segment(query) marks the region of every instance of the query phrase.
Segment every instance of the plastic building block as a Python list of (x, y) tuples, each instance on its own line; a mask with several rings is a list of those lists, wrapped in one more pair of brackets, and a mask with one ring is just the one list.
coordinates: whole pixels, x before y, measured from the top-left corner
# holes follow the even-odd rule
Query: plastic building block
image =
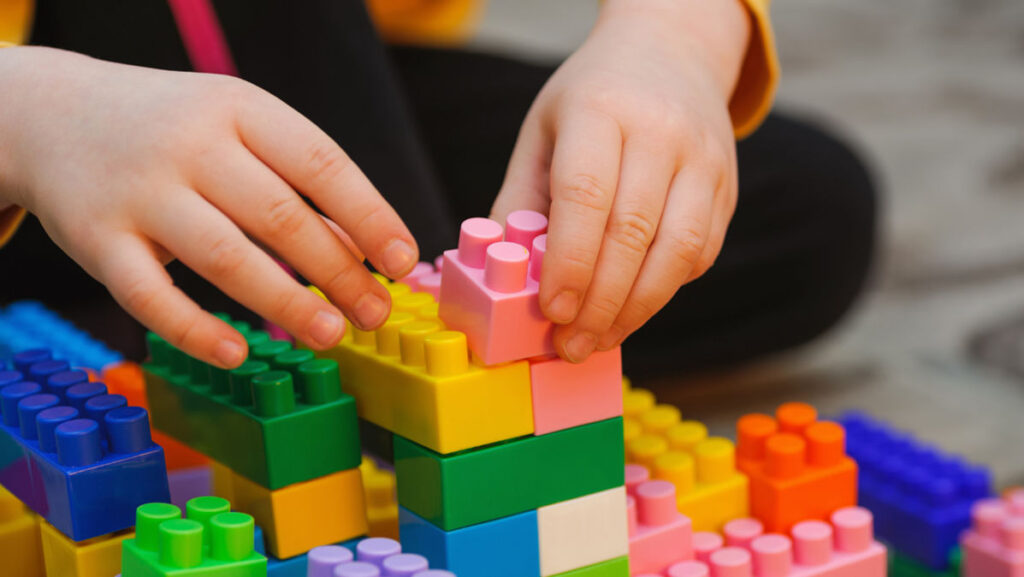
[(888, 577), (960, 577), (960, 549), (956, 548), (950, 556), (949, 565), (945, 570), (934, 570), (895, 550), (890, 550)]
[[(436, 315), (432, 297), (424, 293), (408, 293), (393, 298), (392, 313), (383, 326), (372, 333), (351, 327), (339, 345), (321, 354), (338, 361), (343, 389), (355, 398), (360, 417), (396, 434), (441, 453), (450, 453), (533, 433), (529, 365), (525, 361), (494, 367), (485, 367), (470, 359), (465, 334), (444, 329)], [(390, 291), (402, 284), (388, 284)]]
[(610, 560), (558, 574), (556, 577), (627, 577), (630, 575), (629, 566), (629, 559), (627, 555)]
[[(257, 553), (267, 556), (267, 577), (307, 577), (308, 559), (308, 554), (300, 555), (286, 559), (278, 559), (266, 553), (263, 533), (260, 527), (255, 526), (254, 548)], [(356, 539), (340, 543), (336, 546), (347, 548), (354, 554), (355, 546), (362, 539)], [(328, 549), (335, 546), (316, 547), (312, 551), (323, 549)]]
[[(11, 353), (18, 353), (33, 349), (51, 349), (54, 358), (66, 360), (71, 366), (99, 370), (110, 364), (120, 362), (123, 358), (121, 354), (112, 350), (37, 301), (18, 301), (0, 310), (0, 353), (5, 349)], [(0, 356), (0, 368), (4, 365)]]
[(690, 520), (677, 511), (675, 503), (676, 497), (674, 488), (670, 482), (657, 480), (626, 485), (629, 495), (627, 501), (629, 536), (629, 555), (632, 574), (660, 573), (673, 563), (693, 559), (692, 529)]
[[(724, 540), (718, 539), (717, 546), (708, 547), (698, 552), (696, 561), (685, 562), (672, 565), (664, 573), (670, 577), (698, 577), (702, 575), (720, 577), (746, 576), (751, 577), (885, 577), (887, 568), (886, 549), (873, 538), (871, 512), (859, 507), (850, 507), (835, 511), (830, 517), (830, 523), (818, 520), (803, 521), (794, 525), (788, 537), (778, 533), (764, 534), (760, 522), (751, 519), (735, 521), (726, 526)], [(700, 534), (694, 534), (695, 545)]]
[(446, 569), (461, 577), (540, 577), (540, 566), (537, 515), (536, 511), (529, 511), (451, 531), (441, 530), (432, 523), (406, 509), (400, 508), (401, 541), (405, 550), (425, 556), (432, 566)]
[(737, 427), (738, 435), (737, 466), (750, 480), (750, 508), (752, 516), (760, 520), (769, 532), (784, 532), (800, 521), (814, 519), (825, 520), (833, 511), (857, 504), (857, 465), (845, 452), (845, 431), (841, 425), (831, 422), (818, 422), (815, 408), (801, 403), (789, 403), (778, 407), (775, 418), (759, 414), (746, 415), (739, 420)]
[(625, 487), (618, 487), (560, 503), (539, 508), (537, 512), (541, 577), (547, 577), (628, 555), (629, 551), (629, 540), (627, 522), (626, 492)]
[(124, 540), (133, 537), (134, 533), (128, 530), (79, 542), (72, 541), (48, 523), (42, 522), (41, 527), (42, 547), (47, 575), (66, 577), (109, 577), (121, 572), (121, 548)]
[[(118, 394), (125, 396), (130, 404), (148, 409), (148, 402), (145, 390), (145, 379), (142, 367), (129, 361), (107, 366), (103, 371), (102, 379), (111, 393)], [(152, 440), (164, 449), (168, 471), (173, 471), (181, 469), (190, 469), (204, 465), (209, 461), (205, 456), (177, 440), (157, 430), (152, 430)]]
[(364, 495), (360, 470), (351, 469), (271, 491), (239, 475), (234, 475), (231, 500), (236, 510), (252, 515), (264, 532), (268, 552), (276, 558), (283, 559), (302, 554), (317, 546), (326, 545), (367, 534)]
[(8, 491), (0, 486), (0, 558), (2, 562), (4, 575), (11, 577), (44, 577), (42, 550), (40, 540), (39, 518), (35, 515)]
[(444, 252), (440, 304), (440, 317), (448, 327), (466, 333), (471, 350), (488, 365), (554, 354), (552, 339), (553, 325), (542, 313), (539, 305), (538, 290), (542, 261), (546, 246), (547, 219), (543, 215), (530, 211), (515, 211), (508, 216), (504, 233), (499, 223), (485, 218), (472, 218), (462, 222), (458, 248)]
[(200, 362), (171, 347), (152, 332), (147, 337), (152, 359), (145, 366), (146, 390), (153, 416), (154, 427), (227, 466), (234, 471), (267, 488), (275, 489), (357, 467), (361, 459), (354, 399), (340, 391), (336, 362), (314, 358), (310, 351), (292, 350), (288, 343), (271, 340), (250, 349), (250, 360), (230, 373)]
[(150, 438), (148, 413), (143, 408), (127, 406), (123, 396), (106, 394), (102, 383), (84, 383), (62, 390), (40, 387), (37, 383), (23, 382), (5, 386), (0, 392), (3, 420), (0, 430), (0, 481), (16, 496), (70, 538), (80, 541), (131, 527), (136, 506), (149, 501), (170, 499), (163, 452)]
[(308, 577), (373, 577), (379, 575), (385, 577), (438, 577), (447, 576), (454, 577), (451, 573), (441, 570), (430, 571), (427, 559), (421, 555), (410, 553), (403, 553), (401, 545), (395, 540), (383, 538), (370, 538), (360, 541), (356, 546), (354, 552), (343, 546), (326, 546), (313, 549), (308, 553)]
[(847, 449), (859, 466), (859, 503), (873, 512), (876, 520), (876, 532), (881, 539), (898, 551), (934, 570), (944, 570), (948, 565), (949, 551), (955, 547), (962, 532), (970, 526), (970, 508), (974, 502), (992, 495), (991, 473), (987, 469), (966, 463), (963, 459), (945, 454), (914, 439), (909, 435), (860, 413), (850, 412), (837, 419), (847, 430)]
[(408, 275), (399, 280), (401, 283), (406, 284), (415, 292), (424, 292), (432, 295), (435, 300), (440, 299), (440, 290), (442, 278), (442, 274), (432, 263), (420, 262), (415, 266), (413, 271)]
[(621, 350), (617, 347), (611, 351), (596, 352), (583, 363), (575, 364), (556, 358), (530, 362), (534, 433), (540, 435), (622, 415), (623, 401), (621, 390)]
[(399, 539), (398, 505), (397, 500), (395, 472), (379, 468), (371, 458), (364, 458), (360, 467), (367, 505), (366, 510), (368, 525), (367, 534), (372, 537), (384, 537), (394, 539)]
[(226, 500), (215, 497), (203, 497), (189, 501), (184, 520), (179, 508), (165, 503), (151, 503), (138, 507), (135, 538), (124, 540), (122, 547), (122, 577), (263, 577), (267, 575), (267, 558), (256, 552), (254, 546), (255, 525), (252, 517), (242, 513), (229, 512), (230, 505)]
[(441, 455), (396, 435), (395, 440), (395, 461), (400, 505), (448, 531), (557, 503), (624, 485), (621, 417), (538, 436), (526, 437), (452, 455)]
[(1001, 499), (988, 499), (977, 502), (972, 508), (972, 525), (963, 535), (960, 542), (963, 555), (963, 564), (962, 568), (964, 577), (1024, 577), (1024, 490), (1018, 489), (1009, 492)]
[(182, 469), (167, 472), (170, 492), (170, 503), (183, 508), (190, 499), (197, 497), (213, 495), (212, 478), (212, 473), (209, 466), (202, 466), (189, 469)]

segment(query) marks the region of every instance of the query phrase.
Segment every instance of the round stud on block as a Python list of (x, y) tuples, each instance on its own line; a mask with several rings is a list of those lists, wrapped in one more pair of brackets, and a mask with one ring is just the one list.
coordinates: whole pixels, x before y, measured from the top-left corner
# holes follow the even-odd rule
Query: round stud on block
[[(443, 277), (441, 273), (433, 273), (420, 278), (418, 282), (419, 290), (431, 295), (436, 299), (440, 294), (440, 289)], [(419, 317), (423, 318), (422, 312)]]
[(210, 380), (210, 366), (203, 361), (189, 356), (189, 380), (193, 386), (204, 385), (208, 385)]
[(734, 547), (746, 547), (756, 538), (762, 535), (764, 531), (763, 525), (759, 520), (749, 518), (731, 520), (724, 525), (723, 532), (727, 546)]
[(655, 406), (655, 396), (650, 390), (636, 388), (624, 393), (623, 408), (624, 416), (638, 418), (642, 414), (651, 409)]
[(1001, 541), (1004, 547), (1009, 550), (1015, 552), (1019, 552), (1024, 551), (1024, 517), (1010, 517), (1003, 521), (1000, 528)]
[(710, 555), (724, 546), (724, 538), (716, 532), (694, 532), (692, 538), (692, 542), (695, 558), (699, 561), (706, 563), (710, 562)]
[(648, 469), (642, 465), (632, 464), (625, 465), (625, 485), (628, 494), (633, 495), (637, 487), (650, 479), (650, 473)]
[(668, 481), (653, 480), (642, 484), (636, 489), (635, 494), (637, 505), (638, 520), (640, 524), (651, 526), (661, 526), (672, 522), (679, 515), (676, 508), (676, 494), (675, 487)]
[(162, 565), (179, 569), (185, 569), (198, 566), (202, 561), (204, 529), (202, 525), (196, 521), (185, 519), (175, 519), (163, 522), (158, 526), (159, 544), (159, 560)]
[(630, 536), (635, 535), (637, 531), (639, 522), (638, 520), (637, 505), (636, 498), (632, 495), (627, 495), (626, 503), (627, 507), (627, 531)]
[(210, 544), (210, 556), (214, 559), (227, 562), (237, 561), (247, 558), (254, 550), (254, 540), (255, 524), (252, 516), (236, 512), (228, 512), (215, 515), (209, 520), (208, 529)]
[(28, 375), (29, 367), (37, 363), (52, 359), (52, 352), (48, 349), (38, 348), (36, 349), (31, 349), (15, 354), (12, 360), (16, 371), (20, 372), (24, 375)]
[(504, 240), (508, 242), (515, 243), (527, 248), (531, 248), (534, 238), (546, 232), (548, 224), (548, 218), (539, 212), (527, 210), (518, 210), (511, 213), (506, 217)]
[(252, 326), (247, 322), (239, 320), (230, 320), (230, 317), (227, 317), (227, 321), (229, 325), (243, 335), (248, 333), (252, 330)]
[[(212, 518), (218, 515), (230, 512), (230, 503), (225, 499), (218, 497), (206, 496), (191, 498), (186, 504), (186, 518), (200, 524), (206, 529), (204, 533), (205, 546), (210, 546), (212, 535), (210, 528)], [(250, 537), (249, 543), (253, 543), (253, 537)]]
[(792, 570), (792, 543), (787, 537), (777, 534), (768, 534), (757, 537), (748, 545), (752, 555), (754, 574), (758, 577), (788, 577)]
[(628, 447), (628, 443), (639, 437), (643, 434), (643, 429), (639, 422), (634, 419), (628, 417), (624, 417), (623, 422), (623, 428), (624, 442)]
[(808, 462), (814, 466), (828, 467), (839, 464), (845, 455), (845, 429), (840, 425), (833, 422), (822, 421), (811, 424), (804, 430), (804, 435), (807, 440), (807, 454)]
[(1024, 489), (1012, 489), (1005, 494), (1004, 499), (1005, 503), (1008, 504), (1011, 512), (1016, 515), (1024, 515)]
[(503, 232), (501, 225), (493, 220), (482, 218), (471, 218), (464, 221), (460, 228), (460, 235), (458, 245), (458, 257), (460, 262), (469, 267), (478, 268), (484, 268), (487, 247), (493, 243), (501, 241)]
[(423, 320), (436, 321), (440, 322), (438, 317), (439, 313), (439, 305), (436, 301), (432, 303), (420, 308), (415, 314), (418, 320)]
[(336, 577), (381, 577), (380, 569), (377, 565), (367, 562), (357, 561), (355, 562), (342, 564), (335, 567), (333, 575)]
[(521, 291), (525, 288), (530, 256), (527, 249), (517, 244), (509, 242), (497, 242), (487, 247), (484, 275), (484, 283), (489, 289), (502, 293), (513, 293)]
[(178, 348), (171, 348), (169, 354), (169, 361), (168, 368), (173, 375), (186, 377), (190, 374), (191, 361), (189, 356)]
[(868, 549), (874, 540), (873, 531), (873, 515), (869, 510), (859, 507), (848, 507), (835, 511), (831, 516), (831, 522), (833, 526), (835, 535), (835, 547), (838, 552), (855, 553)]
[(294, 387), (291, 374), (284, 371), (270, 371), (252, 378), (253, 404), (255, 414), (265, 417), (274, 417), (292, 413), (295, 409)]
[(0, 409), (2, 409), (3, 421), (4, 425), (11, 427), (19, 427), (19, 417), (18, 406), (20, 401), (25, 398), (42, 393), (42, 389), (40, 385), (35, 382), (23, 382), (9, 385), (0, 391)]
[(426, 558), (420, 555), (414, 554), (397, 554), (384, 559), (381, 565), (382, 573), (382, 577), (411, 577), (415, 574), (429, 569), (429, 564)]
[(352, 335), (352, 340), (355, 345), (373, 348), (376, 347), (376, 331), (365, 331), (357, 327), (350, 322), (346, 320), (346, 332)]
[(765, 445), (768, 439), (777, 432), (778, 428), (776, 421), (771, 416), (760, 414), (749, 414), (740, 418), (737, 424), (738, 452), (739, 458), (746, 459), (759, 460), (765, 458)]
[(336, 545), (316, 547), (309, 551), (307, 558), (307, 577), (334, 577), (334, 568), (342, 564), (353, 562), (355, 556), (348, 548)]
[(431, 294), (424, 292), (416, 292), (403, 295), (393, 300), (392, 307), (394, 311), (409, 313), (414, 315), (422, 308), (436, 302)]
[(105, 425), (111, 452), (119, 454), (130, 454), (139, 452), (149, 448), (153, 445), (150, 432), (150, 426), (148, 412), (140, 407), (127, 406), (111, 410), (105, 414)]
[(467, 340), (465, 334), (457, 331), (447, 331), (443, 330), (426, 335), (423, 342), (425, 354), (425, 363), (428, 374), (437, 377), (444, 377), (456, 375), (467, 372), (469, 367), (469, 360)]
[(675, 450), (690, 452), (694, 450), (699, 443), (707, 438), (708, 434), (707, 428), (702, 422), (692, 421), (683, 421), (673, 425), (665, 431), (665, 435), (668, 440), (670, 447)]
[[(67, 390), (71, 387), (79, 384), (88, 382), (88, 373), (81, 370), (69, 370), (60, 372), (50, 376), (47, 380), (46, 387), (47, 391), (63, 399), (65, 398)], [(0, 379), (0, 386), (2, 386), (2, 379)]]
[(252, 385), (252, 379), (259, 375), (270, 371), (270, 364), (264, 361), (248, 360), (238, 367), (230, 371), (229, 376), (229, 386), (231, 397), (231, 403), (237, 406), (246, 407), (251, 406), (253, 402)]
[(684, 561), (671, 565), (666, 571), (665, 575), (668, 577), (709, 577), (709, 568), (704, 562), (692, 561)]
[(60, 399), (56, 395), (50, 394), (36, 394), (22, 398), (18, 404), (18, 413), (19, 431), (22, 438), (31, 440), (36, 439), (38, 435), (37, 422), (37, 415), (41, 412), (52, 407), (56, 407), (60, 403)]
[(832, 554), (833, 540), (833, 531), (830, 525), (822, 521), (813, 520), (801, 522), (795, 525), (791, 531), (794, 548), (794, 559), (797, 565), (813, 566), (822, 565), (829, 562)]
[(427, 336), (441, 330), (441, 324), (434, 321), (414, 321), (403, 326), (399, 331), (399, 338), (402, 364), (409, 366), (425, 366), (426, 362), (424, 341)]
[(57, 449), (55, 434), (56, 427), (62, 423), (79, 417), (79, 411), (69, 406), (57, 406), (41, 411), (36, 417), (37, 437), (42, 451), (50, 453), (55, 453)]
[(709, 484), (725, 481), (735, 473), (735, 449), (733, 444), (730, 440), (720, 437), (710, 437), (698, 444), (694, 450), (697, 466), (697, 477), (699, 482)]
[(532, 280), (539, 282), (541, 277), (544, 256), (546, 252), (546, 245), (547, 235), (543, 234), (534, 238), (530, 252), (529, 275)]
[(817, 412), (815, 408), (805, 403), (792, 402), (781, 405), (776, 412), (776, 418), (781, 432), (797, 434), (802, 434), (805, 429), (817, 421)]
[(59, 424), (55, 430), (55, 437), (59, 464), (66, 467), (77, 467), (90, 465), (101, 460), (103, 455), (101, 447), (101, 437), (99, 425), (95, 421), (88, 419), (74, 419)]
[(112, 394), (93, 396), (85, 401), (83, 413), (87, 419), (91, 419), (99, 423), (104, 423), (104, 418), (107, 412), (114, 409), (127, 406), (127, 399), (122, 395)]
[[(410, 285), (405, 282), (394, 282), (385, 284), (385, 288), (393, 300), (397, 298), (411, 293), (412, 289)], [(415, 266), (418, 266), (425, 263), (419, 263)]]
[(627, 457), (630, 462), (640, 464), (652, 470), (654, 466), (654, 459), (668, 451), (668, 444), (666, 440), (660, 436), (644, 434), (630, 442), (626, 448)]
[(676, 488), (677, 495), (684, 495), (693, 490), (697, 476), (695, 460), (689, 453), (674, 451), (669, 451), (660, 455), (654, 459), (653, 468), (655, 478), (671, 482)]
[(750, 553), (745, 549), (733, 547), (726, 547), (711, 554), (709, 558), (709, 563), (713, 577), (752, 577), (752, 561)]
[(401, 546), (398, 541), (381, 537), (364, 539), (358, 543), (356, 549), (356, 557), (358, 561), (370, 563), (379, 566), (385, 558), (401, 553)]
[(171, 346), (161, 337), (155, 333), (151, 332), (147, 332), (145, 338), (150, 361), (155, 365), (165, 367), (169, 365), (171, 356)]
[(804, 439), (796, 435), (788, 433), (779, 433), (770, 437), (765, 444), (766, 461), (765, 471), (769, 476), (779, 479), (791, 478), (797, 476), (804, 470), (806, 447)]
[(974, 504), (971, 509), (972, 525), (973, 529), (982, 536), (993, 538), (997, 538), (1003, 521), (1010, 516), (1010, 512), (1005, 504), (1000, 499), (994, 498), (980, 500)]
[(144, 550), (156, 552), (159, 548), (159, 526), (166, 521), (181, 519), (181, 510), (176, 506), (165, 503), (149, 503), (139, 506), (136, 511), (135, 536), (137, 546)]
[(398, 357), (401, 352), (399, 332), (406, 325), (417, 321), (413, 313), (405, 311), (393, 311), (382, 326), (375, 331), (376, 335), (376, 349), (378, 354), (391, 357)]
[(80, 413), (84, 414), (85, 403), (91, 398), (102, 395), (106, 395), (108, 391), (106, 385), (100, 382), (90, 382), (72, 386), (67, 391), (65, 398), (67, 404), (77, 409)]
[(292, 350), (292, 344), (283, 340), (272, 340), (255, 347), (250, 350), (249, 361), (261, 361), (266, 363), (271, 366), (274, 358), (283, 353)]
[(335, 401), (341, 397), (339, 370), (337, 362), (329, 359), (315, 359), (302, 363), (298, 368), (299, 386), (303, 402), (310, 405), (320, 405)]
[(400, 282), (408, 285), (410, 280), (419, 278), (425, 275), (435, 273), (435, 268), (433, 264), (429, 262), (421, 262), (416, 263), (416, 264), (411, 272), (400, 279)]
[(253, 331), (243, 335), (249, 350), (268, 342), (272, 341), (270, 334), (265, 331)]
[(271, 363), (273, 369), (288, 372), (293, 377), (293, 382), (298, 380), (298, 367), (303, 363), (316, 359), (315, 355), (313, 351), (305, 349), (296, 349), (277, 354)]
[(20, 371), (10, 370), (0, 370), (0, 389), (9, 385), (18, 383), (23, 381), (23, 375)]
[(660, 404), (640, 414), (639, 421), (643, 427), (645, 432), (653, 434), (662, 434), (674, 425), (680, 423), (681, 419), (681, 414), (678, 408), (667, 404)]
[(28, 368), (26, 380), (37, 383), (41, 385), (45, 385), (49, 377), (60, 372), (70, 370), (70, 365), (65, 361), (51, 359), (32, 364)]

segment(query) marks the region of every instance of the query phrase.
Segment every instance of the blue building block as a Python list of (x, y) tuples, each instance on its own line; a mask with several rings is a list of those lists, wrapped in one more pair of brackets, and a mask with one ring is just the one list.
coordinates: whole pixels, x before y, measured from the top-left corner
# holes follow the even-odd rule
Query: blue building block
[[(257, 552), (267, 557), (267, 577), (307, 577), (307, 555), (305, 554), (287, 559), (278, 559), (266, 553), (262, 528), (255, 526), (255, 540), (254, 547)], [(339, 543), (338, 545), (346, 547), (354, 553), (357, 545), (363, 538), (362, 537)]]
[(890, 544), (894, 550), (936, 571), (946, 570), (951, 550), (957, 546), (960, 533), (971, 525), (970, 508), (978, 500), (992, 496), (992, 478), (989, 469), (966, 462), (960, 457), (946, 454), (888, 425), (859, 412), (847, 412), (837, 419), (847, 430), (847, 451), (859, 464), (859, 504), (873, 512), (877, 537)]
[(72, 366), (102, 370), (105, 366), (123, 361), (123, 356), (92, 337), (38, 302), (25, 300), (16, 302), (4, 308), (0, 308), (0, 369), (14, 354), (33, 349), (52, 349), (54, 358), (67, 360)]
[(530, 511), (446, 532), (401, 506), (399, 510), (400, 533), (403, 552), (421, 554), (428, 559), (431, 567), (447, 569), (461, 577), (540, 577), (540, 561), (538, 528), (536, 511)]
[[(140, 407), (129, 407), (122, 396), (105, 394), (105, 387), (99, 383), (83, 383), (66, 389), (43, 387), (31, 381), (5, 385), (0, 391), (0, 408), (2, 415), (0, 426), (0, 483), (69, 538), (78, 542), (134, 526), (136, 508), (145, 503), (170, 500), (163, 449), (151, 441), (148, 413)], [(86, 399), (81, 393), (84, 389), (92, 393)]]

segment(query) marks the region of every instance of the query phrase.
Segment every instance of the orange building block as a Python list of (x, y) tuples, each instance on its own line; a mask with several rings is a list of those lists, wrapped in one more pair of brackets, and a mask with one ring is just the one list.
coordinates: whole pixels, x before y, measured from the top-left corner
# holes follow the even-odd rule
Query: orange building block
[(399, 540), (399, 513), (396, 489), (396, 477), (394, 472), (378, 468), (372, 459), (364, 457), (359, 469), (362, 475), (367, 507), (367, 516), (369, 528), (367, 533), (368, 537), (384, 537)]
[(750, 478), (750, 513), (763, 523), (768, 532), (787, 532), (797, 523), (809, 519), (827, 520), (830, 514), (838, 509), (857, 505), (857, 465), (845, 452), (845, 431), (841, 425), (830, 422), (818, 422), (815, 408), (802, 403), (788, 403), (779, 407), (774, 418), (760, 414), (750, 414), (741, 418), (737, 425), (737, 467)]
[(4, 488), (0, 485), (0, 574), (11, 577), (45, 577), (44, 564), (40, 539), (40, 519)]
[(45, 560), (46, 575), (53, 577), (109, 577), (121, 573), (121, 545), (124, 540), (134, 537), (134, 531), (128, 530), (79, 542), (74, 542), (44, 520), (41, 524), (42, 549)]

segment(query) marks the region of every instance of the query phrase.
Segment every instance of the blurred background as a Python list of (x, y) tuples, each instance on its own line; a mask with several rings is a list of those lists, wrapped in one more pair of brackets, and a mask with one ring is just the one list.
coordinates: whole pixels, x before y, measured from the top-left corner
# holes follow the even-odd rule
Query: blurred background
[[(796, 399), (810, 401), (825, 413), (860, 407), (957, 453), (993, 466), (999, 486), (1024, 482), (1024, 336), (1024, 2), (1017, 0), (776, 0), (772, 9), (783, 69), (778, 108), (817, 119), (841, 132), (871, 163), (884, 195), (882, 240), (876, 274), (870, 290), (843, 324), (818, 344), (770, 363), (694, 381), (683, 375), (643, 384), (654, 388), (660, 401), (678, 403), (686, 417), (698, 417), (724, 434), (744, 411), (771, 411), (777, 402)], [(583, 40), (598, 11), (593, 0), (491, 0), (474, 43), (482, 49), (505, 51), (542, 62), (562, 58)]]

